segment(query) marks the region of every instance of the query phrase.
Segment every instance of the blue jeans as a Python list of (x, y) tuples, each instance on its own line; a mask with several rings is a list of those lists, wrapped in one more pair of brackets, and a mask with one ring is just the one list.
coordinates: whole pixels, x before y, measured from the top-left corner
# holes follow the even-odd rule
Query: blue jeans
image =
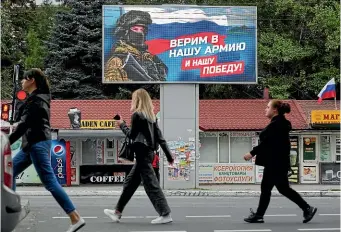
[(66, 193), (62, 187), (58, 182), (55, 174), (53, 170), (51, 165), (50, 154), (51, 141), (43, 141), (35, 144), (31, 146), (27, 152), (21, 151), (14, 156), (13, 161), (13, 190), (15, 191), (16, 187), (15, 180), (16, 182), (16, 177), (33, 163), (34, 166), (41, 181), (45, 187), (52, 195), (65, 212), (68, 214), (74, 211), (75, 208), (69, 197)]

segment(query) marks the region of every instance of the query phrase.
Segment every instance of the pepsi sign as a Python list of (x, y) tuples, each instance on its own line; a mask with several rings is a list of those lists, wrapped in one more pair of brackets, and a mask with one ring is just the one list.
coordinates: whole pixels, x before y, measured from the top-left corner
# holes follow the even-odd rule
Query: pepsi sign
[(65, 150), (63, 146), (59, 144), (58, 144), (53, 147), (53, 151), (56, 156), (62, 156), (65, 152)]
[(67, 174), (66, 163), (66, 144), (64, 140), (52, 140), (51, 147), (51, 164), (58, 181), (61, 185), (63, 185), (67, 184), (67, 179), (66, 172)]

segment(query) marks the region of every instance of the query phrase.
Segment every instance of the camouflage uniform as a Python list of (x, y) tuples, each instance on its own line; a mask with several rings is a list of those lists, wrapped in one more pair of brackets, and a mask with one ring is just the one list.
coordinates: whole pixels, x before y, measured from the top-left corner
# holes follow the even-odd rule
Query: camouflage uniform
[[(123, 81), (141, 81), (145, 80), (156, 81), (165, 81), (168, 70), (166, 65), (156, 56), (148, 52), (148, 48), (145, 41), (147, 31), (144, 33), (136, 33), (130, 30), (131, 26), (138, 25), (142, 26), (147, 29), (148, 25), (152, 23), (149, 13), (141, 11), (132, 10), (123, 15), (118, 19), (114, 33), (117, 40), (116, 44), (112, 47), (112, 53), (105, 65), (104, 70), (104, 78), (106, 82)], [(129, 54), (136, 60), (140, 67), (137, 68), (139, 75), (134, 75), (133, 68), (129, 68), (129, 65), (124, 66)]]
[(116, 44), (113, 50), (113, 54), (108, 60), (105, 66), (105, 81), (130, 81), (126, 71), (122, 68), (129, 53), (130, 53), (154, 81), (165, 81), (167, 74), (167, 67), (157, 56), (153, 55), (147, 51), (142, 51), (128, 44), (121, 40)]

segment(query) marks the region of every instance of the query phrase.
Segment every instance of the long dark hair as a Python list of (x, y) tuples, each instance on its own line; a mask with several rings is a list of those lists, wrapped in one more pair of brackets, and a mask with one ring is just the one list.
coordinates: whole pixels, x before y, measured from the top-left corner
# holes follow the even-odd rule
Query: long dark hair
[(24, 72), (24, 76), (22, 76), (26, 79), (30, 79), (34, 78), (36, 83), (37, 88), (39, 93), (48, 94), (50, 94), (50, 86), (48, 78), (46, 76), (41, 69), (36, 68), (32, 68)]
[(283, 101), (277, 100), (273, 100), (272, 99), (271, 104), (274, 109), (277, 109), (279, 115), (284, 115), (286, 113), (290, 113), (291, 109), (290, 104), (286, 103), (281, 102)]

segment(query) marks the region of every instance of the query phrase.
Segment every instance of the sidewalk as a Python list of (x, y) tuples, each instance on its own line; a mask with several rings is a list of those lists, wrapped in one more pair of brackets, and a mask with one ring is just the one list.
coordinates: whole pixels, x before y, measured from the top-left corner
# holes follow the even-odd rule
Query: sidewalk
[[(258, 184), (247, 185), (235, 184), (229, 185), (202, 185), (197, 189), (169, 189), (163, 190), (166, 196), (192, 196), (215, 197), (254, 197), (260, 195), (260, 185)], [(81, 186), (63, 187), (70, 196), (120, 196), (122, 189), (122, 185), (82, 185)], [(312, 197), (340, 197), (340, 185), (307, 185), (299, 184), (290, 186), (298, 192), (303, 196)], [(51, 195), (43, 186), (17, 186), (17, 193), (23, 196), (47, 196)], [(143, 186), (140, 186), (135, 193), (136, 196), (146, 196)], [(275, 187), (271, 195), (276, 196), (281, 196)]]

